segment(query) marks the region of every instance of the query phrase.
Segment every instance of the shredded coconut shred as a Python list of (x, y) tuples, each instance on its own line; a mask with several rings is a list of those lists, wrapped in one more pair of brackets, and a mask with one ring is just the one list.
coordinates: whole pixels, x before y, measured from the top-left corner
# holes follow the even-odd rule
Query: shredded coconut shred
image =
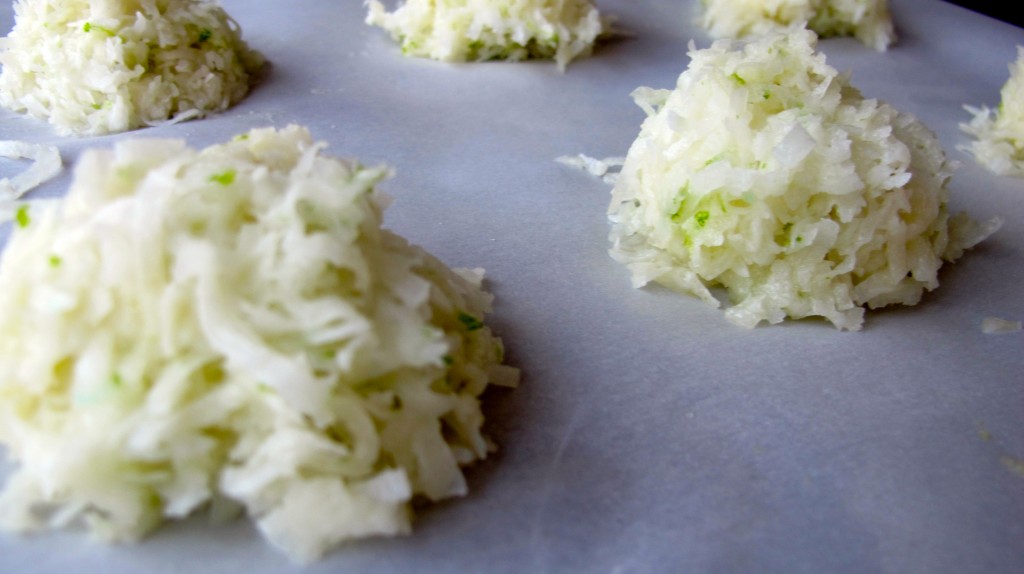
[(456, 271), (380, 226), (385, 198), (374, 188), (389, 172), (323, 156), (305, 129), (257, 130), (198, 152), (175, 140), (136, 140), (83, 154), (66, 199), (23, 206), (0, 264), (0, 439), (19, 467), (9, 478), (0, 501), (0, 521), (7, 530), (26, 531), (82, 525), (104, 541), (133, 541), (167, 520), (208, 508), (216, 514), (238, 506), (249, 514), (269, 540), (299, 561), (311, 560), (348, 538), (408, 532), (413, 496), (436, 501), (468, 491), (460, 467), (485, 457), (489, 451), (478, 397), (491, 384), (514, 386), (519, 371), (503, 364), (503, 346), (483, 322), (492, 297), (481, 289), (482, 271)]
[(946, 207), (951, 169), (935, 135), (913, 117), (873, 99), (866, 99), (815, 50), (815, 34), (803, 29), (785, 33), (773, 33), (744, 44), (722, 40), (703, 50), (690, 49), (691, 62), (673, 90), (637, 89), (633, 98), (649, 114), (629, 151), (613, 192), (610, 206), (612, 257), (630, 267), (636, 287), (653, 281), (696, 296), (712, 306), (720, 305), (709, 288), (724, 287), (733, 303), (725, 312), (730, 321), (745, 326), (811, 316), (823, 316), (840, 329), (860, 329), (865, 307), (918, 303), (924, 291), (938, 287), (937, 270), (998, 228), (1000, 220), (977, 224), (963, 214), (950, 218)]
[(0, 105), (50, 121), (61, 134), (94, 135), (124, 131), (171, 120), (180, 121), (223, 110), (240, 101), (248, 93), (252, 75), (263, 60), (241, 41), (239, 28), (216, 3), (204, 0), (15, 0), (15, 24), (0, 55)]

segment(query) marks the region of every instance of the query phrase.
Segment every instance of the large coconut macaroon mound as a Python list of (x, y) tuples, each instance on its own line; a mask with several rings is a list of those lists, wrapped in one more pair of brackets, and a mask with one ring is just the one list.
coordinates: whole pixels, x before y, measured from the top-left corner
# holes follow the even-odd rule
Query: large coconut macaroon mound
[(974, 117), (968, 124), (961, 124), (961, 129), (975, 138), (973, 142), (960, 148), (973, 154), (977, 161), (997, 174), (1024, 177), (1024, 47), (1018, 47), (1018, 59), (1009, 66), (1009, 78), (1000, 91), (1001, 101), (997, 109), (993, 110), (986, 107), (977, 108), (970, 106), (964, 106)]
[(15, 4), (15, 25), (0, 51), (0, 105), (50, 121), (61, 134), (94, 135), (129, 130), (170, 120), (180, 121), (227, 109), (244, 98), (249, 90), (252, 76), (263, 60), (241, 41), (239, 28), (216, 3), (206, 0), (17, 0)]
[(636, 287), (652, 281), (695, 295), (713, 306), (720, 304), (709, 289), (722, 286), (734, 304), (725, 312), (731, 321), (750, 328), (762, 321), (777, 323), (788, 317), (823, 316), (840, 329), (860, 329), (865, 307), (918, 303), (924, 291), (938, 287), (937, 270), (999, 227), (997, 220), (981, 227), (962, 214), (950, 219), (946, 206), (951, 169), (935, 135), (913, 117), (873, 99), (866, 99), (815, 50), (815, 35), (808, 30), (774, 33), (745, 44), (722, 40), (703, 50), (690, 49), (691, 62), (673, 90), (638, 89), (633, 96), (649, 115), (627, 155), (610, 204), (612, 256), (630, 267)]
[(379, 0), (368, 0), (369, 13), (366, 22), (383, 28), (401, 43), (403, 54), (445, 61), (480, 61), (496, 59), (519, 60), (531, 58), (555, 59), (561, 70), (574, 58), (590, 54), (595, 41), (606, 28), (597, 9), (590, 0), (453, 0), (442, 2), (431, 0), (406, 0), (390, 14)]
[(519, 371), (503, 365), (502, 344), (482, 322), (492, 297), (480, 289), (482, 271), (452, 271), (436, 259), (380, 226), (384, 199), (374, 187), (388, 172), (322, 156), (304, 128), (255, 130), (228, 143), (197, 151), (170, 140), (124, 141), (109, 151), (86, 151), (63, 202), (24, 204), (0, 265), (0, 441), (20, 466), (8, 479), (0, 503), (0, 522), (16, 532), (83, 525), (101, 539), (130, 542), (162, 523), (209, 507), (216, 515), (234, 506), (244, 509), (271, 542), (299, 561), (312, 560), (345, 539), (409, 531), (412, 499), (438, 500), (467, 493), (461, 467), (488, 455), (478, 397), (491, 384), (514, 385)]
[(703, 0), (701, 23), (713, 37), (736, 39), (780, 30), (796, 24), (804, 23), (820, 36), (853, 36), (866, 45), (878, 51), (885, 51), (896, 39), (893, 23), (888, 8), (888, 0)]

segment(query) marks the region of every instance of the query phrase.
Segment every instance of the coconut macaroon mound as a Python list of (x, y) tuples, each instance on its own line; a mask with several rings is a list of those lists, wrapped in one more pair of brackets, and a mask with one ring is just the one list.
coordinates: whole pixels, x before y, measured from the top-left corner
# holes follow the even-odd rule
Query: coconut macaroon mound
[(710, 289), (722, 287), (734, 304), (725, 311), (729, 320), (744, 326), (819, 315), (841, 329), (860, 329), (865, 307), (918, 303), (923, 292), (938, 287), (937, 272), (944, 261), (953, 261), (1000, 225), (996, 220), (980, 226), (962, 214), (951, 218), (947, 212), (949, 164), (934, 134), (913, 117), (862, 95), (815, 50), (815, 35), (808, 30), (774, 33), (744, 44), (722, 40), (703, 50), (690, 49), (691, 62), (673, 90), (638, 89), (633, 96), (649, 115), (628, 152), (610, 204), (612, 256), (628, 266), (638, 287), (652, 281), (695, 295), (714, 307), (720, 305)]
[(130, 130), (171, 120), (180, 121), (224, 110), (242, 100), (247, 95), (254, 72), (261, 66), (262, 58), (242, 42), (239, 28), (216, 2), (205, 0), (15, 0), (15, 24), (0, 53), (0, 105), (50, 121), (61, 134), (94, 135)]
[(702, 0), (703, 11), (700, 24), (714, 37), (736, 39), (780, 30), (796, 24), (802, 23), (822, 37), (837, 36), (853, 36), (866, 45), (878, 51), (884, 51), (897, 39), (888, 7), (888, 0)]
[(503, 365), (502, 345), (483, 321), (493, 298), (481, 289), (482, 271), (454, 271), (380, 225), (385, 198), (374, 187), (388, 172), (322, 156), (305, 129), (257, 130), (199, 152), (172, 140), (121, 141), (111, 150), (85, 152), (63, 202), (24, 204), (0, 264), (0, 440), (20, 467), (8, 478), (0, 503), (0, 521), (7, 530), (31, 531), (81, 525), (103, 540), (131, 542), (162, 523), (208, 508), (215, 514), (243, 508), (272, 543), (299, 561), (309, 561), (346, 539), (408, 532), (411, 499), (438, 500), (468, 492), (460, 467), (484, 458), (492, 446), (481, 433), (483, 418), (478, 398), (490, 384), (514, 385), (519, 371)]
[(1024, 47), (1018, 46), (1018, 59), (1009, 65), (1009, 78), (1000, 91), (1001, 101), (997, 109), (993, 110), (983, 106), (979, 108), (968, 106), (964, 106), (973, 116), (970, 122), (959, 126), (976, 140), (959, 148), (972, 154), (978, 162), (997, 174), (1024, 178)]
[(573, 59), (590, 54), (597, 38), (604, 32), (606, 27), (597, 9), (590, 0), (453, 0), (442, 2), (431, 0), (404, 0), (392, 13), (378, 0), (367, 0), (369, 10), (366, 23), (381, 27), (400, 43), (404, 54), (450, 62), (501, 59), (516, 61), (532, 58), (555, 59), (561, 70)]

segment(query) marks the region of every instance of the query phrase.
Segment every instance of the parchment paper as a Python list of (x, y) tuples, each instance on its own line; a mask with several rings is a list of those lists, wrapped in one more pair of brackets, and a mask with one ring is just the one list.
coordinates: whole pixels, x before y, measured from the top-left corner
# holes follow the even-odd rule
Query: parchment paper
[[(969, 119), (961, 104), (995, 106), (1024, 31), (937, 0), (892, 0), (900, 40), (888, 53), (876, 53), (852, 39), (824, 39), (819, 47), (863, 92), (918, 116), (938, 134), (948, 153), (963, 164), (952, 181), (952, 211), (967, 210), (976, 218), (1005, 217), (1004, 229), (941, 273), (942, 286), (916, 307), (869, 312), (863, 332), (839, 332), (824, 321), (808, 320), (744, 331), (698, 300), (656, 288), (632, 289), (627, 270), (607, 256), (609, 186), (554, 161), (557, 156), (583, 152), (596, 157), (624, 156), (644, 116), (628, 96), (639, 85), (670, 88), (688, 63), (687, 42), (706, 48), (712, 40), (693, 23), (697, 0), (598, 0), (631, 36), (603, 44), (591, 58), (573, 62), (563, 75), (549, 62), (452, 64), (405, 58), (383, 31), (363, 25), (364, 9), (358, 0), (225, 0), (225, 7), (243, 27), (245, 39), (272, 63), (263, 83), (237, 108), (203, 120), (101, 138), (61, 138), (46, 123), (0, 110), (0, 138), (57, 144), (70, 167), (83, 149), (130, 137), (177, 137), (201, 148), (253, 127), (304, 123), (336, 155), (395, 166), (397, 176), (382, 186), (397, 199), (385, 216), (388, 226), (453, 266), (485, 266), (497, 306), (489, 322), (507, 343), (509, 360), (525, 374), (520, 389), (487, 394), (488, 431), (501, 448), (493, 458), (469, 470), (470, 496), (421, 509), (412, 536), (350, 543), (305, 572), (512, 572), (1024, 573), (1024, 478), (1015, 463), (1024, 459), (1024, 334), (984, 335), (979, 324), (987, 316), (1024, 320), (1024, 181), (992, 175), (955, 147), (968, 141), (956, 125)], [(285, 572), (300, 570), (267, 546), (247, 520), (220, 527), (197, 518), (167, 526), (139, 545), (110, 547), (91, 543), (81, 531), (25, 537), (0, 534), (0, 573)], [(32, 197), (60, 195), (72, 177), (68, 170)], [(9, 2), (0, 9), (0, 29), (9, 30), (14, 17)], [(0, 177), (12, 175), (23, 165), (0, 160)]]

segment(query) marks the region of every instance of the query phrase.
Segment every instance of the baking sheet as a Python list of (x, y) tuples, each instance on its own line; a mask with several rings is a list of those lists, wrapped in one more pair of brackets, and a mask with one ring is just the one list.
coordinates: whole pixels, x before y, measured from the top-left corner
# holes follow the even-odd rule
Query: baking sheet
[[(470, 496), (422, 509), (410, 537), (352, 542), (304, 572), (953, 572), (1024, 573), (1024, 475), (1012, 470), (1024, 457), (1024, 334), (984, 335), (979, 324), (987, 316), (1024, 320), (1024, 180), (994, 176), (960, 151), (963, 103), (994, 106), (1024, 31), (937, 0), (892, 0), (900, 43), (881, 55), (850, 39), (824, 39), (819, 47), (864, 93), (917, 115), (937, 133), (950, 155), (964, 163), (953, 179), (952, 207), (982, 219), (1001, 214), (1004, 229), (941, 274), (942, 286), (916, 307), (869, 312), (863, 332), (840, 332), (817, 319), (743, 331), (700, 302), (659, 288), (631, 289), (627, 271), (607, 256), (607, 185), (555, 162), (557, 156), (582, 152), (598, 157), (624, 155), (644, 116), (628, 97), (636, 86), (671, 87), (687, 63), (687, 42), (709, 46), (709, 37), (691, 22), (697, 0), (598, 0), (632, 36), (607, 43), (560, 74), (550, 62), (451, 64), (404, 58), (384, 32), (362, 24), (364, 9), (357, 0), (223, 1), (250, 43), (272, 62), (263, 83), (238, 107), (210, 119), (98, 138), (60, 138), (44, 123), (0, 110), (0, 138), (57, 144), (69, 166), (83, 149), (128, 137), (178, 137), (197, 147), (220, 142), (252, 127), (305, 124), (332, 154), (395, 166), (397, 176), (382, 186), (397, 199), (385, 216), (388, 226), (454, 266), (484, 266), (498, 302), (489, 322), (507, 343), (509, 360), (525, 373), (520, 389), (490, 391), (485, 402), (488, 430), (501, 452), (468, 471)], [(0, 572), (247, 572), (251, 574), (300, 570), (267, 546), (247, 521), (219, 527), (198, 518), (167, 526), (138, 546), (94, 546), (81, 532), (22, 537), (0, 534)], [(69, 185), (70, 170), (33, 196), (57, 196)], [(8, 2), (0, 8), (0, 29), (9, 30), (14, 16)], [(13, 175), (22, 165), (0, 160), (0, 177)]]

